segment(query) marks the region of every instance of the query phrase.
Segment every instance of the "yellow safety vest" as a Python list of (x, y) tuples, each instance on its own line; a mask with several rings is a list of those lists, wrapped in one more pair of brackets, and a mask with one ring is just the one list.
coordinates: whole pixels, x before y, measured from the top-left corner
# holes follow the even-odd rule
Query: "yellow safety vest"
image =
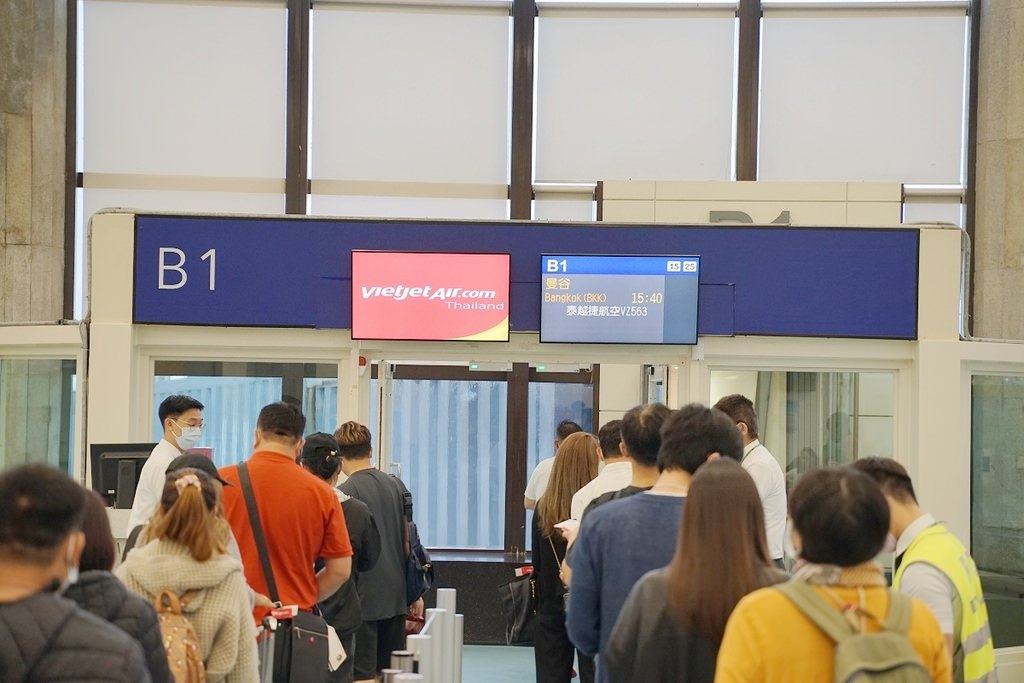
[(997, 681), (993, 643), (981, 583), (974, 562), (958, 539), (941, 524), (934, 524), (918, 534), (904, 553), (900, 568), (895, 572), (893, 587), (899, 591), (903, 573), (910, 564), (917, 562), (925, 562), (935, 567), (949, 579), (957, 592), (962, 609), (959, 632), (954, 634), (954, 646), (963, 650), (963, 682), (968, 683)]

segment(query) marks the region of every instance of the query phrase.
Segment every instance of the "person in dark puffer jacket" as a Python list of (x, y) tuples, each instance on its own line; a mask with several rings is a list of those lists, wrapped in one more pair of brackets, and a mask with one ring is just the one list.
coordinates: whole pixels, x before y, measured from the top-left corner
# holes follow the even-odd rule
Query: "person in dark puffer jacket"
[(49, 465), (33, 464), (10, 469), (0, 475), (0, 681), (7, 683), (146, 683), (152, 680), (144, 662), (141, 649), (132, 638), (112, 625), (82, 610), (56, 593), (77, 571), (77, 566), (85, 541), (79, 528), (84, 504), (84, 491), (63, 472)]
[(142, 648), (153, 683), (172, 682), (165, 649), (162, 644), (161, 633), (156, 613), (152, 605), (143, 598), (128, 591), (122, 582), (111, 572), (116, 555), (116, 547), (103, 501), (94, 491), (85, 491), (86, 497), (82, 528), (85, 535), (85, 546), (79, 563), (80, 577), (64, 591), (64, 597), (76, 602), (81, 608), (116, 626), (136, 640)]

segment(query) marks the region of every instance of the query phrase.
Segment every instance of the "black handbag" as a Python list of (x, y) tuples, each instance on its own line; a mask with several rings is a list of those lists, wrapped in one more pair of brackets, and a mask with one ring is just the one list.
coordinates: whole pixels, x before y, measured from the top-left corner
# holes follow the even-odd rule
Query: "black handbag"
[(534, 642), (534, 624), (536, 612), (536, 580), (532, 573), (517, 577), (498, 588), (506, 623), (506, 644), (530, 643)]
[[(327, 683), (329, 650), (327, 622), (319, 615), (311, 612), (298, 611), (292, 618), (278, 619), (271, 615), (263, 620), (264, 630), (259, 643), (261, 682), (282, 683)], [(280, 605), (279, 596), (251, 483), (245, 462), (238, 465), (241, 486), (271, 600)]]

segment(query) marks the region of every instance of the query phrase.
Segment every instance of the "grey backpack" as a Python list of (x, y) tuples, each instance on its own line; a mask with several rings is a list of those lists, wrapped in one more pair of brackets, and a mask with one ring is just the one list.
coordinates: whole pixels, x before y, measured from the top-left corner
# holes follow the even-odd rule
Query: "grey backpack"
[[(907, 636), (912, 612), (912, 603), (910, 598), (895, 591), (890, 591), (888, 612), (882, 630), (873, 633), (861, 632), (842, 615), (838, 609), (808, 584), (802, 581), (792, 580), (776, 587), (790, 600), (820, 629), (835, 642), (835, 683), (862, 683), (873, 682), (896, 683), (930, 683), (931, 678)], [(865, 612), (859, 612), (870, 618), (876, 618)]]

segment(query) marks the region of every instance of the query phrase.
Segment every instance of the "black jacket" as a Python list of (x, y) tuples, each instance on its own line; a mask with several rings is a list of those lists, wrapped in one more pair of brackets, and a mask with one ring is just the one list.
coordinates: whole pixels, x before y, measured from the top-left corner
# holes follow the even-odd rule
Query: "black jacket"
[(78, 581), (67, 588), (63, 596), (78, 604), (81, 608), (116, 626), (136, 640), (142, 648), (146, 663), (154, 683), (161, 683), (172, 680), (155, 610), (150, 603), (141, 597), (129, 592), (120, 580), (108, 571), (89, 571), (81, 574)]
[(381, 549), (381, 538), (372, 514), (366, 504), (343, 493), (344, 499), (341, 504), (354, 554), (351, 576), (336, 593), (320, 604), (324, 617), (335, 629), (340, 637), (356, 631), (362, 623), (362, 613), (357, 589), (359, 573), (373, 569), (380, 555)]
[(41, 592), (16, 602), (0, 604), (0, 681), (10, 683), (144, 683), (152, 680), (146, 667), (140, 647), (132, 638), (112, 625), (78, 608), (74, 603), (49, 592)]

